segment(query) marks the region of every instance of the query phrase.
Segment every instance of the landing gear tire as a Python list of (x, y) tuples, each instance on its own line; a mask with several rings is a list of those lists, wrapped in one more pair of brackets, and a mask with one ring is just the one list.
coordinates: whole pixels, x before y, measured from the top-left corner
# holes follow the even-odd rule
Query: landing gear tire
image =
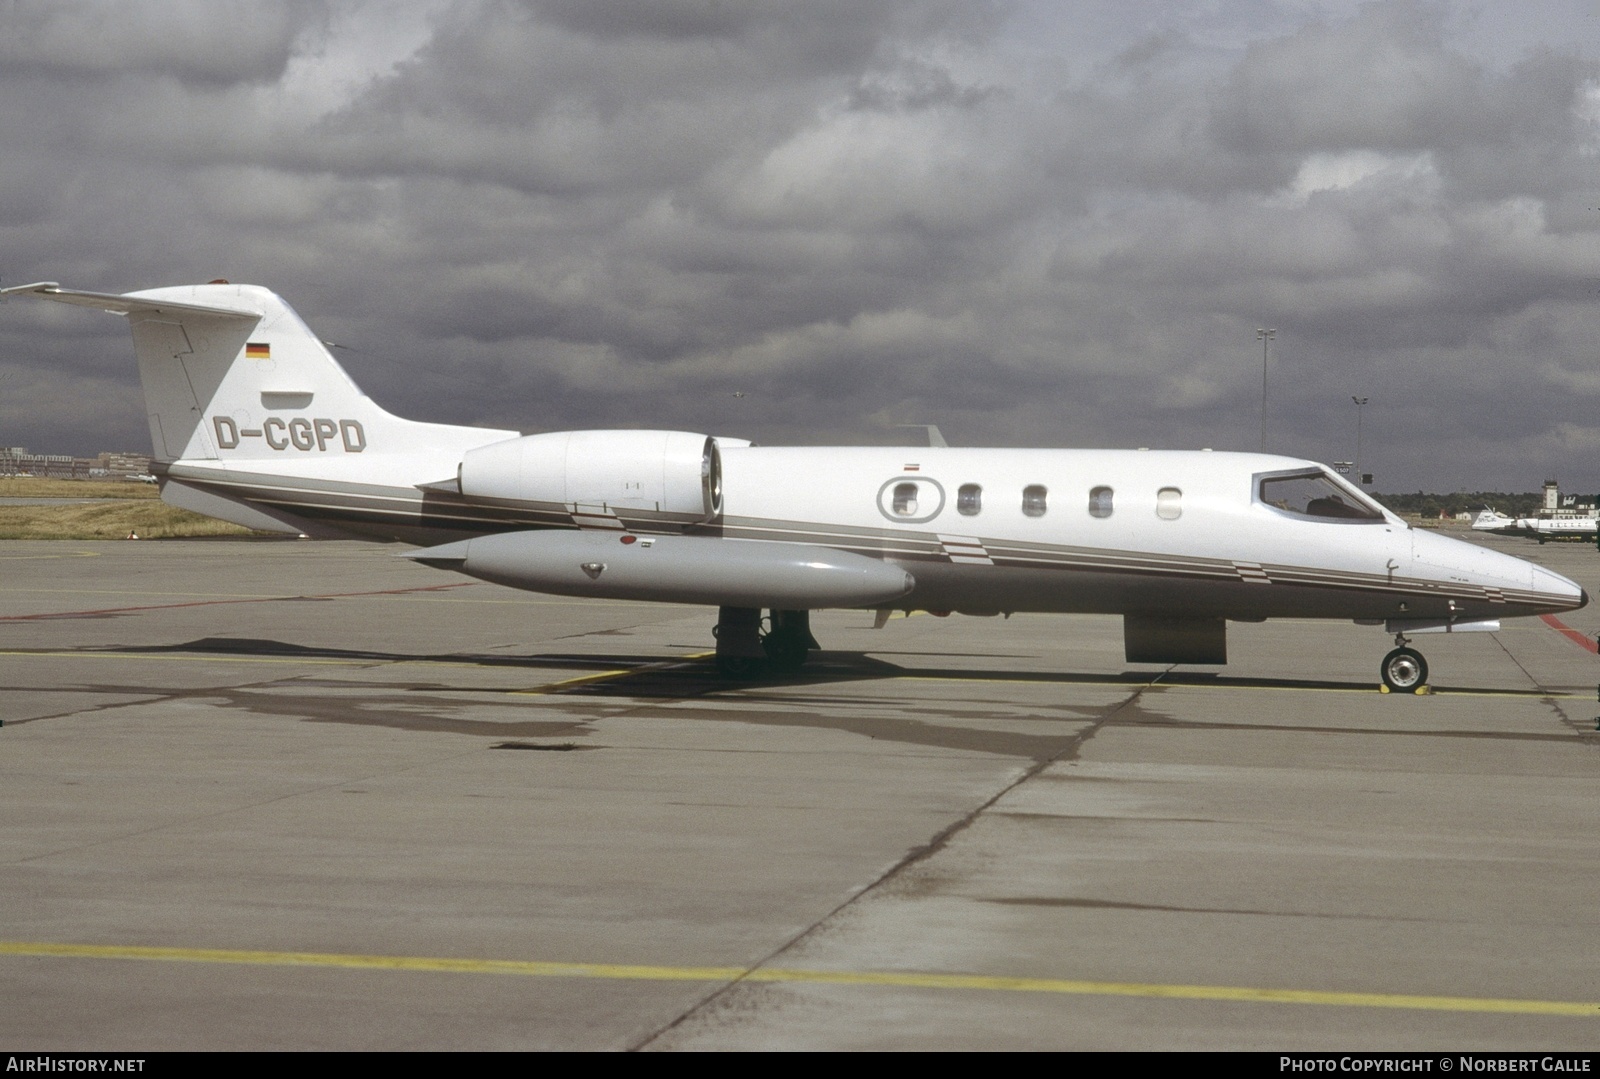
[(817, 648), (817, 643), (810, 632), (808, 611), (775, 609), (770, 612), (768, 632), (762, 637), (761, 644), (774, 673), (790, 674), (799, 670), (807, 660), (809, 652)]
[(745, 656), (723, 655), (716, 658), (716, 667), (720, 676), (733, 680), (745, 680), (757, 678), (765, 672), (767, 661)]
[(720, 607), (718, 623), (713, 631), (716, 642), (716, 670), (721, 677), (731, 680), (750, 680), (760, 677), (764, 673), (767, 662), (760, 641), (760, 610), (753, 608)]
[(808, 638), (797, 633), (781, 632), (773, 632), (763, 638), (762, 643), (772, 669), (779, 672), (796, 672), (805, 662), (810, 651)]
[(764, 632), (760, 609), (721, 607), (717, 624), (713, 631), (716, 641), (716, 667), (720, 676), (732, 680), (752, 680), (767, 674), (789, 674), (799, 669), (817, 644), (809, 630), (809, 611), (773, 609), (765, 623), (769, 628)]
[(1413, 693), (1427, 682), (1428, 666), (1423, 656), (1415, 650), (1407, 647), (1399, 647), (1387, 654), (1381, 664), (1380, 671), (1384, 685), (1392, 692)]

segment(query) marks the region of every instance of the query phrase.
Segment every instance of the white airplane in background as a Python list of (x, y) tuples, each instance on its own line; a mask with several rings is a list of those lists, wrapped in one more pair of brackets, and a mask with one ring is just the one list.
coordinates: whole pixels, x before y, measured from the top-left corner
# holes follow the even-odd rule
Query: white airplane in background
[(1552, 541), (1569, 540), (1594, 541), (1600, 531), (1600, 520), (1588, 516), (1535, 517), (1512, 518), (1486, 507), (1474, 520), (1471, 526), (1473, 530), (1493, 534), (1524, 536), (1537, 539), (1540, 544)]
[(36, 283), (2, 290), (123, 314), (131, 325), (164, 501), (255, 529), (320, 536), (363, 536), (427, 545), (408, 558), (537, 593), (715, 605), (717, 666), (730, 676), (797, 668), (814, 647), (808, 612), (824, 608), (874, 609), (880, 624), (895, 610), (978, 615), (1066, 612), (1121, 614), (1129, 663), (1225, 664), (1227, 622), (1286, 617), (1344, 619), (1385, 627), (1398, 644), (1380, 664), (1385, 687), (1409, 692), (1425, 685), (1428, 667), (1405, 633), (1498, 629), (1498, 617), (1573, 610), (1589, 600), (1574, 582), (1519, 559), (1411, 527), (1320, 463), (1280, 456), (1229, 452), (858, 447), (758, 447), (736, 438), (656, 430), (575, 431), (539, 434), (414, 422), (390, 415), (365, 396), (287, 304), (265, 288), (216, 282), (111, 296)]
[(1503, 535), (1524, 535), (1522, 527), (1523, 521), (1500, 512), (1486, 505), (1473, 520), (1471, 526), (1472, 531)]
[(1594, 542), (1600, 524), (1594, 517), (1537, 517), (1522, 519), (1519, 523), (1523, 525), (1529, 534), (1541, 544), (1551, 541), (1569, 540)]

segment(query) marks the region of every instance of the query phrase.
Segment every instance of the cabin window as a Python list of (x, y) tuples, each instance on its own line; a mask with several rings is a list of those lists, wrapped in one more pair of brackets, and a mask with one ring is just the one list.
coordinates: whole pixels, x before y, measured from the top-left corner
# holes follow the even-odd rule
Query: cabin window
[(977, 484), (965, 484), (960, 486), (958, 490), (957, 509), (959, 514), (966, 516), (976, 516), (981, 512), (982, 496), (982, 487)]
[(1108, 486), (1097, 486), (1090, 491), (1089, 498), (1089, 512), (1092, 517), (1099, 518), (1109, 518), (1113, 511), (1113, 489)]
[(1343, 486), (1326, 473), (1319, 470), (1297, 474), (1284, 474), (1262, 477), (1259, 482), (1259, 499), (1262, 504), (1295, 516), (1333, 521), (1362, 522), (1378, 522), (1384, 520), (1381, 509), (1364, 495)]
[(876, 498), (877, 509), (884, 518), (896, 524), (921, 522), (934, 519), (943, 512), (946, 501), (946, 490), (932, 478), (895, 476), (888, 479), (879, 487)]
[(1023, 489), (1022, 512), (1028, 517), (1041, 517), (1045, 515), (1047, 508), (1047, 488), (1042, 485), (1029, 485)]
[(1157, 496), (1156, 513), (1159, 518), (1165, 520), (1177, 520), (1182, 514), (1181, 491), (1173, 487), (1164, 487), (1159, 490)]
[(898, 516), (905, 517), (916, 517), (918, 506), (918, 484), (907, 482), (896, 485), (893, 492), (891, 506), (893, 513)]

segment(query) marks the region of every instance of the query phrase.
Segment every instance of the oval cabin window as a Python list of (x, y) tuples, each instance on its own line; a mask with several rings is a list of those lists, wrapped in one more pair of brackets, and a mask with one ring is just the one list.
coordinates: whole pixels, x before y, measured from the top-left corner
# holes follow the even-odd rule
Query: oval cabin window
[(1182, 515), (1181, 490), (1171, 487), (1166, 487), (1158, 490), (1156, 511), (1158, 518), (1165, 520), (1176, 520)]
[(1045, 515), (1047, 508), (1047, 487), (1040, 485), (1029, 485), (1023, 490), (1022, 510), (1025, 515), (1031, 517), (1041, 517)]
[(1113, 489), (1108, 486), (1097, 486), (1091, 490), (1089, 497), (1089, 512), (1092, 517), (1099, 518), (1109, 518), (1113, 511)]

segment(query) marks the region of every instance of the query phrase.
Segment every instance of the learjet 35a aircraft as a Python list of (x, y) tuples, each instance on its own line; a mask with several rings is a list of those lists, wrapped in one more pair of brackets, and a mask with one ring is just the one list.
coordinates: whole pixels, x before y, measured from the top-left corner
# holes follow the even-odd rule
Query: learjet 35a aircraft
[(410, 559), (536, 593), (715, 606), (717, 666), (730, 677), (797, 668), (815, 647), (808, 612), (825, 608), (874, 609), (880, 625), (895, 610), (978, 615), (1065, 611), (1122, 615), (1129, 663), (1225, 664), (1227, 622), (1288, 618), (1348, 619), (1385, 628), (1398, 645), (1380, 664), (1385, 687), (1410, 692), (1426, 685), (1427, 665), (1405, 634), (1498, 629), (1498, 618), (1573, 610), (1589, 599), (1575, 583), (1525, 561), (1412, 527), (1320, 463), (1252, 452), (756, 446), (742, 439), (659, 430), (592, 430), (537, 434), (416, 422), (392, 416), (366, 397), (289, 306), (267, 288), (217, 282), (112, 295), (34, 284), (2, 290), (123, 314), (132, 329), (162, 495), (168, 503), (260, 530), (322, 536), (362, 536), (422, 545)]

